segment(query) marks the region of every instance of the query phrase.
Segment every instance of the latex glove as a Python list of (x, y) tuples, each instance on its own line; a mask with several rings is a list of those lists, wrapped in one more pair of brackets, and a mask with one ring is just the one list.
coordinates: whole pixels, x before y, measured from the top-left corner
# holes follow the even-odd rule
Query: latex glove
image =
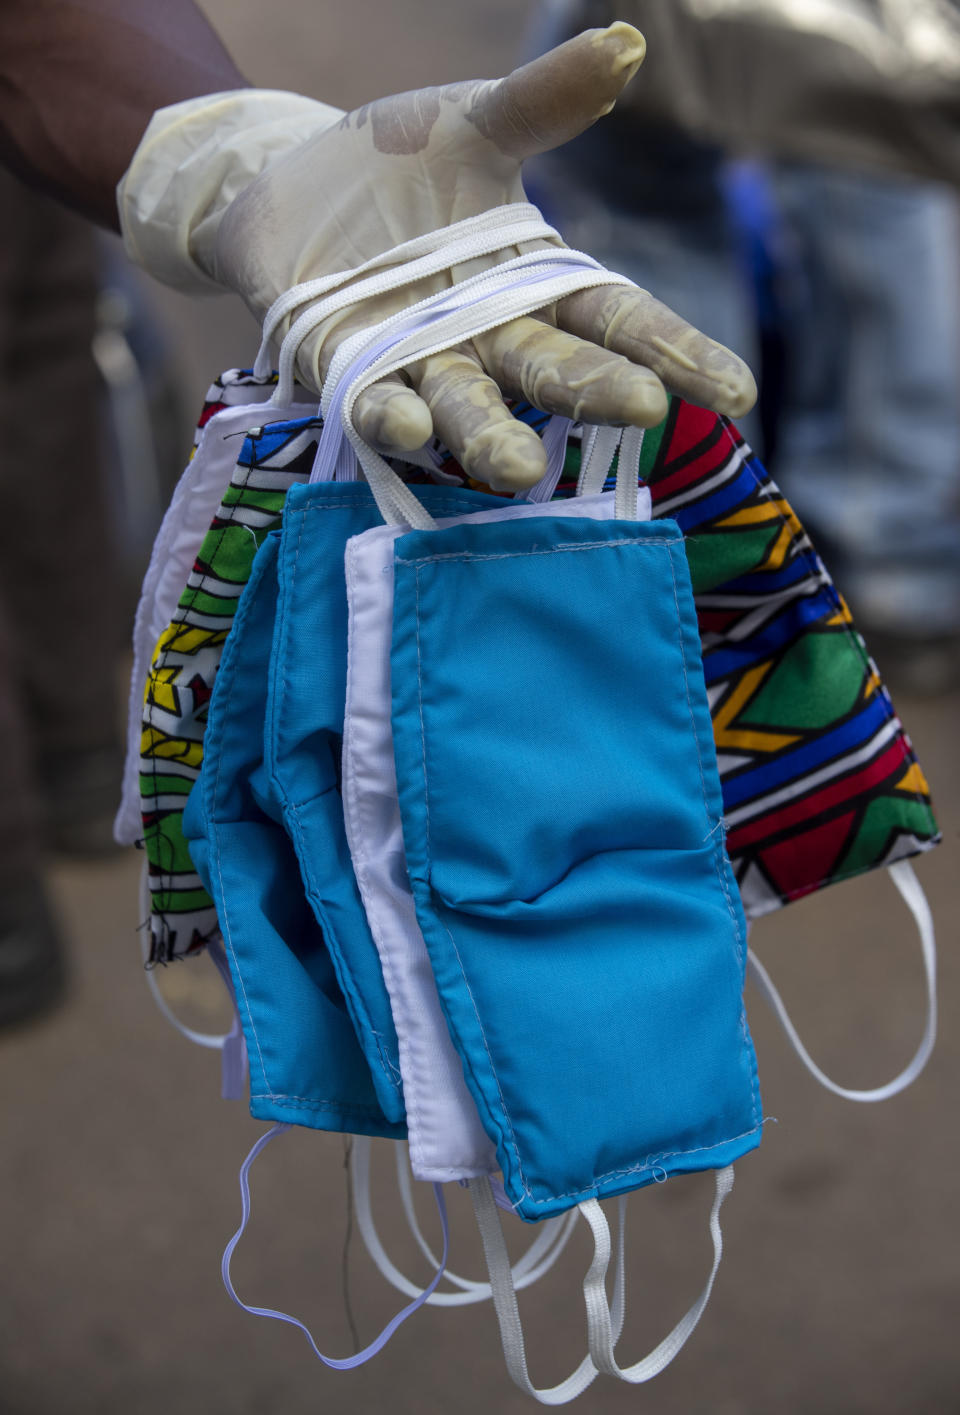
[[(259, 320), (278, 295), (313, 276), (351, 270), (399, 243), (499, 205), (524, 200), (520, 163), (573, 138), (609, 110), (644, 58), (645, 40), (633, 27), (618, 21), (607, 29), (587, 31), (501, 80), (462, 83), (383, 98), (341, 118), (316, 104), (314, 133), (284, 154), (258, 159), (254, 135), (243, 159), (245, 174), (260, 165), (259, 176), (237, 176), (216, 129), (229, 120), (239, 148), (243, 146), (243, 92), (177, 106), (190, 112), (194, 172), (204, 172), (203, 142), (221, 168), (192, 214), (189, 197), (160, 111), (120, 188), (121, 215), (129, 248), (156, 271), (164, 262), (144, 257), (141, 234), (151, 226), (145, 189), (166, 190), (157, 169), (166, 163), (181, 184), (177, 237), (180, 263), (239, 293)], [(498, 490), (527, 489), (546, 469), (542, 442), (532, 430), (511, 416), (502, 395), (525, 398), (543, 410), (598, 424), (653, 426), (666, 414), (666, 389), (733, 417), (748, 411), (757, 396), (752, 374), (734, 354), (702, 335), (645, 291), (607, 286), (574, 294), (536, 316), (517, 319), (456, 349), (433, 356), (369, 389), (357, 402), (353, 418), (362, 438), (375, 444), (413, 451), (436, 433), (470, 474)], [(342, 339), (451, 282), (519, 253), (513, 248), (333, 315), (302, 344), (297, 362), (299, 380), (318, 391), (333, 354)]]

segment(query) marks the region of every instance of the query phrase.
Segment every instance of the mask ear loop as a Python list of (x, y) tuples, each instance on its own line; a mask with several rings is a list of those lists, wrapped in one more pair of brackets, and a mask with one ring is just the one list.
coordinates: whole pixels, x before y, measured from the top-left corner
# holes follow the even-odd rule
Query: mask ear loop
[[(495, 208), (411, 240), (378, 255), (358, 267), (298, 284), (278, 297), (265, 315), (261, 344), (253, 369), (255, 375), (264, 379), (271, 373), (270, 344), (279, 326), (297, 308), (325, 297), (327, 306), (325, 316), (403, 284), (408, 285), (444, 271), (470, 258), (494, 253), (506, 247), (537, 239), (559, 239), (558, 233), (546, 223), (538, 209), (528, 203), (516, 203)], [(288, 396), (277, 396), (275, 401), (290, 401)], [(289, 393), (285, 382), (278, 395)], [(348, 280), (352, 282), (345, 290), (337, 290)]]
[[(719, 1215), (723, 1202), (733, 1188), (734, 1173), (732, 1164), (716, 1172), (715, 1193), (709, 1224), (713, 1247), (713, 1264), (706, 1283), (696, 1301), (668, 1335), (648, 1356), (626, 1368), (621, 1368), (616, 1362), (614, 1351), (620, 1333), (608, 1303), (602, 1284), (583, 1285), (588, 1311), (589, 1348), (591, 1357), (599, 1371), (630, 1384), (641, 1384), (653, 1379), (669, 1365), (683, 1347), (696, 1327), (708, 1303), (722, 1256), (722, 1237)], [(580, 1211), (591, 1227), (597, 1247), (610, 1242), (607, 1222), (598, 1202), (593, 1199), (580, 1204)], [(621, 1314), (623, 1299), (619, 1285), (623, 1283), (623, 1264), (618, 1263), (615, 1303), (619, 1298)]]
[[(565, 1216), (548, 1219), (539, 1225), (540, 1233), (512, 1269), (514, 1284), (517, 1289), (532, 1285), (550, 1270), (566, 1247), (577, 1221), (577, 1215), (575, 1209)], [(425, 1258), (433, 1266), (437, 1266), (437, 1260), (421, 1232), (414, 1207), (407, 1147), (399, 1143), (396, 1148), (396, 1160), (399, 1189), (409, 1229)], [(447, 1281), (473, 1295), (475, 1301), (487, 1300), (492, 1296), (489, 1282), (477, 1281), (462, 1278), (448, 1271), (445, 1275)]]
[(338, 1370), (349, 1370), (363, 1365), (382, 1350), (400, 1325), (426, 1302), (443, 1276), (449, 1245), (448, 1221), (442, 1187), (438, 1184), (433, 1185), (443, 1232), (443, 1256), (440, 1266), (426, 1289), (415, 1289), (415, 1299), (392, 1318), (373, 1342), (355, 1355), (347, 1358), (329, 1358), (321, 1352), (308, 1328), (297, 1318), (277, 1310), (251, 1306), (242, 1301), (233, 1285), (230, 1269), (233, 1254), (244, 1232), (250, 1216), (251, 1206), (248, 1174), (254, 1160), (271, 1141), (291, 1127), (286, 1124), (276, 1124), (255, 1143), (241, 1166), (239, 1178), (242, 1203), (241, 1223), (224, 1250), (221, 1266), (222, 1279), (228, 1294), (235, 1303), (250, 1314), (281, 1321), (294, 1326), (303, 1332), (316, 1357), (326, 1366)]
[[(544, 1405), (566, 1404), (581, 1394), (596, 1378), (599, 1370), (589, 1354), (572, 1374), (554, 1387), (534, 1388), (529, 1376), (522, 1328), (510, 1264), (493, 1190), (489, 1177), (468, 1181), (487, 1265), (505, 1360), (509, 1374), (519, 1388)], [(622, 1197), (618, 1203), (620, 1222), (613, 1305), (607, 1308), (604, 1283), (611, 1255), (610, 1234), (606, 1222), (594, 1230), (595, 1252), (582, 1285), (588, 1314), (588, 1332), (593, 1342), (591, 1320), (601, 1301), (608, 1317), (611, 1342), (616, 1342), (621, 1334), (624, 1314), (624, 1265), (626, 1200)]]
[(823, 1087), (844, 1099), (860, 1103), (874, 1103), (886, 1100), (904, 1090), (921, 1074), (935, 1045), (937, 1022), (936, 949), (933, 920), (926, 897), (911, 865), (904, 859), (889, 866), (889, 875), (913, 915), (920, 936), (927, 995), (927, 1012), (925, 1028), (918, 1048), (910, 1062), (893, 1080), (878, 1088), (862, 1090), (844, 1088), (833, 1081), (814, 1061), (801, 1040), (782, 999), (769, 974), (751, 949), (747, 952), (747, 971), (779, 1021), (791, 1045), (806, 1068)]
[[(416, 1296), (421, 1290), (396, 1267), (386, 1252), (373, 1219), (371, 1200), (370, 1171), (371, 1143), (368, 1137), (357, 1136), (355, 1140), (350, 1161), (350, 1176), (357, 1224), (368, 1252), (380, 1272), (393, 1287), (407, 1295)], [(458, 1292), (432, 1292), (426, 1303), (432, 1306), (454, 1306), (471, 1305), (490, 1296), (487, 1284), (475, 1284), (482, 1292), (467, 1286), (467, 1280), (445, 1272), (446, 1279), (466, 1289)], [(514, 1268), (518, 1287), (531, 1286), (546, 1271), (553, 1259), (546, 1260), (538, 1267), (520, 1268), (532, 1256), (529, 1250)], [(564, 1245), (568, 1235), (560, 1234)], [(431, 1256), (430, 1261), (436, 1265), (436, 1260)], [(430, 1251), (424, 1242), (424, 1251)]]
[[(360, 331), (340, 345), (330, 367), (321, 403), (325, 421), (312, 480), (329, 480), (344, 436), (352, 444), (386, 522), (431, 530), (435, 525), (414, 496), (379, 454), (364, 443), (351, 422), (355, 398), (370, 384), (408, 364), (580, 289), (593, 285), (631, 282), (598, 266), (590, 257), (565, 250), (532, 252), (506, 262), (423, 300), (369, 330)], [(292, 369), (299, 343), (330, 313), (323, 300), (297, 319), (282, 343), (277, 401), (281, 403), (292, 387)], [(407, 283), (408, 277), (401, 266), (383, 277), (395, 286)]]
[(141, 917), (148, 922), (141, 931), (141, 945), (146, 981), (158, 1010), (173, 1027), (191, 1042), (204, 1048), (222, 1051), (234, 1035), (234, 1029), (225, 1034), (208, 1034), (197, 1031), (189, 1027), (178, 1018), (164, 997), (154, 974), (154, 969), (148, 966), (150, 959), (150, 948), (148, 928), (151, 910), (147, 861), (145, 859), (141, 868), (140, 887), (140, 907)]
[(544, 503), (551, 500), (561, 477), (565, 462), (569, 432), (573, 421), (565, 416), (555, 415), (550, 417), (543, 431), (542, 440), (547, 461), (546, 471), (540, 481), (527, 491), (515, 493), (514, 500), (537, 504)]

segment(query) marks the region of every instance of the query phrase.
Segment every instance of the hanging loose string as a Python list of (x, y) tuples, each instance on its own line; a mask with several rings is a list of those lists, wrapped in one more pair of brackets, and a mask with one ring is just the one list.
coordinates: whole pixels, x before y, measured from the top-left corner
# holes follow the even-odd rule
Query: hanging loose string
[(448, 1221), (442, 1185), (432, 1185), (440, 1216), (443, 1236), (442, 1259), (437, 1271), (428, 1286), (419, 1292), (414, 1300), (392, 1318), (373, 1342), (353, 1356), (345, 1358), (331, 1358), (322, 1353), (310, 1331), (299, 1319), (277, 1310), (249, 1305), (238, 1296), (233, 1284), (230, 1271), (233, 1254), (247, 1226), (251, 1210), (249, 1171), (254, 1161), (267, 1145), (291, 1127), (286, 1124), (276, 1124), (254, 1144), (241, 1167), (239, 1177), (242, 1205), (241, 1223), (225, 1248), (221, 1265), (222, 1280), (231, 1299), (244, 1310), (253, 1315), (277, 1320), (291, 1325), (302, 1331), (315, 1355), (326, 1367), (339, 1370), (354, 1369), (365, 1363), (381, 1351), (402, 1323), (426, 1302), (442, 1278), (448, 1255), (449, 1240)]
[(904, 860), (889, 866), (890, 877), (910, 910), (919, 931), (924, 968), (927, 1002), (926, 1023), (920, 1043), (911, 1061), (892, 1081), (873, 1089), (850, 1089), (838, 1085), (815, 1062), (803, 1043), (780, 995), (769, 974), (752, 950), (748, 951), (747, 965), (748, 973), (777, 1017), (793, 1048), (808, 1071), (828, 1090), (844, 1099), (860, 1103), (874, 1103), (889, 1099), (909, 1086), (923, 1070), (935, 1045), (937, 1024), (936, 948), (932, 916), (925, 895), (909, 862)]
[(523, 1334), (502, 1233), (489, 1181), (471, 1181), (471, 1191), (488, 1265), (506, 1364), (515, 1384), (543, 1404), (564, 1404), (577, 1397), (600, 1372), (634, 1385), (651, 1380), (669, 1365), (689, 1339), (709, 1301), (722, 1255), (722, 1236), (719, 1220), (720, 1208), (733, 1186), (733, 1166), (728, 1166), (716, 1173), (715, 1196), (708, 1225), (713, 1243), (713, 1263), (706, 1284), (692, 1306), (664, 1340), (647, 1357), (624, 1369), (617, 1364), (614, 1352), (621, 1335), (625, 1311), (625, 1250), (626, 1196), (619, 1199), (618, 1254), (614, 1280), (614, 1301), (609, 1305), (604, 1284), (611, 1251), (610, 1230), (598, 1200), (588, 1200), (578, 1206), (594, 1237), (594, 1255), (582, 1285), (587, 1317), (589, 1355), (569, 1378), (550, 1389), (533, 1388), (527, 1369)]
[(360, 1350), (360, 1341), (353, 1308), (350, 1280), (350, 1256), (354, 1225), (354, 1209), (350, 1173), (354, 1136), (346, 1133), (343, 1137), (344, 1146), (343, 1167), (346, 1203), (346, 1218), (343, 1244), (341, 1254), (341, 1286), (345, 1312), (355, 1351)]

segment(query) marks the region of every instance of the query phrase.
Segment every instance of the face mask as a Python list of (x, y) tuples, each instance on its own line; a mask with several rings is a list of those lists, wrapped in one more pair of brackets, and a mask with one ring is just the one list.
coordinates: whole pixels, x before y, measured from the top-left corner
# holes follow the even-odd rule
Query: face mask
[(135, 619), (127, 749), (122, 800), (113, 831), (119, 844), (144, 839), (151, 898), (148, 960), (151, 966), (200, 951), (217, 930), (215, 910), (192, 865), (181, 831), (182, 810), (200, 770), (208, 702), (227, 634), (257, 549), (266, 531), (275, 525), (288, 487), (309, 475), (312, 454), (304, 467), (299, 459), (311, 442), (311, 429), (298, 422), (289, 437), (277, 432), (258, 444), (256, 456), (245, 460), (237, 439), (260, 416), (275, 381), (233, 371), (213, 385), (200, 418), (194, 455), (179, 483), (155, 543)]
[(843, 601), (792, 510), (733, 427), (701, 409), (674, 407), (665, 423), (646, 437), (640, 470), (650, 483), (656, 515), (674, 515), (684, 531), (695, 594), (724, 804), (726, 843), (748, 918), (754, 919), (828, 885), (884, 865), (913, 915), (920, 935), (927, 990), (927, 1020), (916, 1055), (898, 1077), (882, 1087), (853, 1091), (837, 1085), (817, 1067), (801, 1041), (766, 968), (751, 952), (750, 974), (774, 1010), (802, 1061), (821, 1084), (850, 1100), (882, 1100), (911, 1084), (931, 1053), (936, 1031), (935, 952), (929, 908), (905, 857), (934, 847), (940, 839), (925, 779), (877, 671)]
[(266, 674), (275, 625), (277, 538), (271, 535), (262, 548), (227, 642), (218, 675), (218, 694), (224, 710), (213, 715), (206, 738), (206, 769), (191, 796), (184, 824), (194, 862), (215, 903), (249, 1056), (251, 1109), (257, 1118), (304, 1123), (316, 1128), (403, 1137), (402, 1115), (387, 1116), (382, 1108), (325, 941), (299, 883), (296, 857), (263, 766), (263, 728), (267, 691)]

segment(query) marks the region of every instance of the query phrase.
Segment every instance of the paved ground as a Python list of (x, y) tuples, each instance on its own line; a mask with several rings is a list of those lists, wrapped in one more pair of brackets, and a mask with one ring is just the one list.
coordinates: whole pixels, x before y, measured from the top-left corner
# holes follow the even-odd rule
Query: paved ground
[[(74, 983), (68, 1005), (41, 1025), (0, 1038), (0, 1232), (0, 1409), (7, 1415), (279, 1415), (529, 1410), (503, 1370), (492, 1314), (486, 1308), (421, 1312), (370, 1367), (351, 1375), (323, 1370), (294, 1330), (256, 1321), (235, 1309), (219, 1287), (219, 1255), (238, 1218), (237, 1167), (259, 1130), (241, 1104), (220, 1102), (216, 1060), (173, 1035), (152, 1006), (137, 962), (135, 857), (92, 868), (59, 867), (52, 876), (73, 947)], [(953, 1415), (958, 1409), (956, 1175), (960, 1156), (955, 1123), (960, 1002), (955, 921), (960, 911), (960, 773), (955, 743), (960, 699), (897, 703), (934, 785), (946, 844), (918, 867), (938, 919), (942, 954), (942, 1040), (928, 1072), (909, 1093), (879, 1107), (854, 1107), (824, 1094), (804, 1075), (756, 997), (749, 1004), (770, 1125), (760, 1151), (742, 1162), (725, 1218), (726, 1255), (713, 1302), (689, 1348), (651, 1390), (634, 1391), (599, 1382), (578, 1406), (594, 1415), (645, 1409), (668, 1415)], [(874, 877), (841, 886), (762, 923), (753, 940), (779, 980), (818, 1058), (847, 1085), (876, 1084), (903, 1065), (920, 1030), (922, 997), (919, 950), (891, 885)], [(295, 84), (343, 103), (420, 82), (443, 73), (497, 72), (523, 5), (489, 4), (478, 11), (422, 0), (388, 8), (371, 0), (315, 6), (278, 0), (269, 7), (221, 0), (209, 6), (257, 81)], [(340, 1284), (346, 1218), (341, 1141), (294, 1131), (267, 1153), (255, 1173), (255, 1220), (235, 1265), (238, 1285), (249, 1300), (293, 1310), (312, 1324), (324, 1349), (340, 1355), (351, 1349)], [(629, 1311), (621, 1358), (634, 1359), (660, 1339), (688, 1303), (706, 1267), (709, 1182), (699, 1177), (641, 1193), (631, 1203)], [(581, 1242), (542, 1286), (523, 1297), (533, 1376), (541, 1384), (558, 1380), (580, 1358), (583, 1337), (578, 1290), (586, 1255)], [(185, 376), (193, 398), (210, 368), (250, 358), (241, 316), (216, 303), (200, 313), (171, 297), (167, 316), (182, 335)], [(397, 1304), (354, 1240), (348, 1265), (360, 1337), (368, 1340)], [(216, 1025), (219, 997), (201, 962), (167, 970), (163, 985), (195, 1023)], [(420, 1273), (402, 1233), (385, 1144), (378, 1146), (383, 1228), (399, 1260)], [(469, 1213), (454, 1193), (455, 1255), (461, 1271), (479, 1272)]]

